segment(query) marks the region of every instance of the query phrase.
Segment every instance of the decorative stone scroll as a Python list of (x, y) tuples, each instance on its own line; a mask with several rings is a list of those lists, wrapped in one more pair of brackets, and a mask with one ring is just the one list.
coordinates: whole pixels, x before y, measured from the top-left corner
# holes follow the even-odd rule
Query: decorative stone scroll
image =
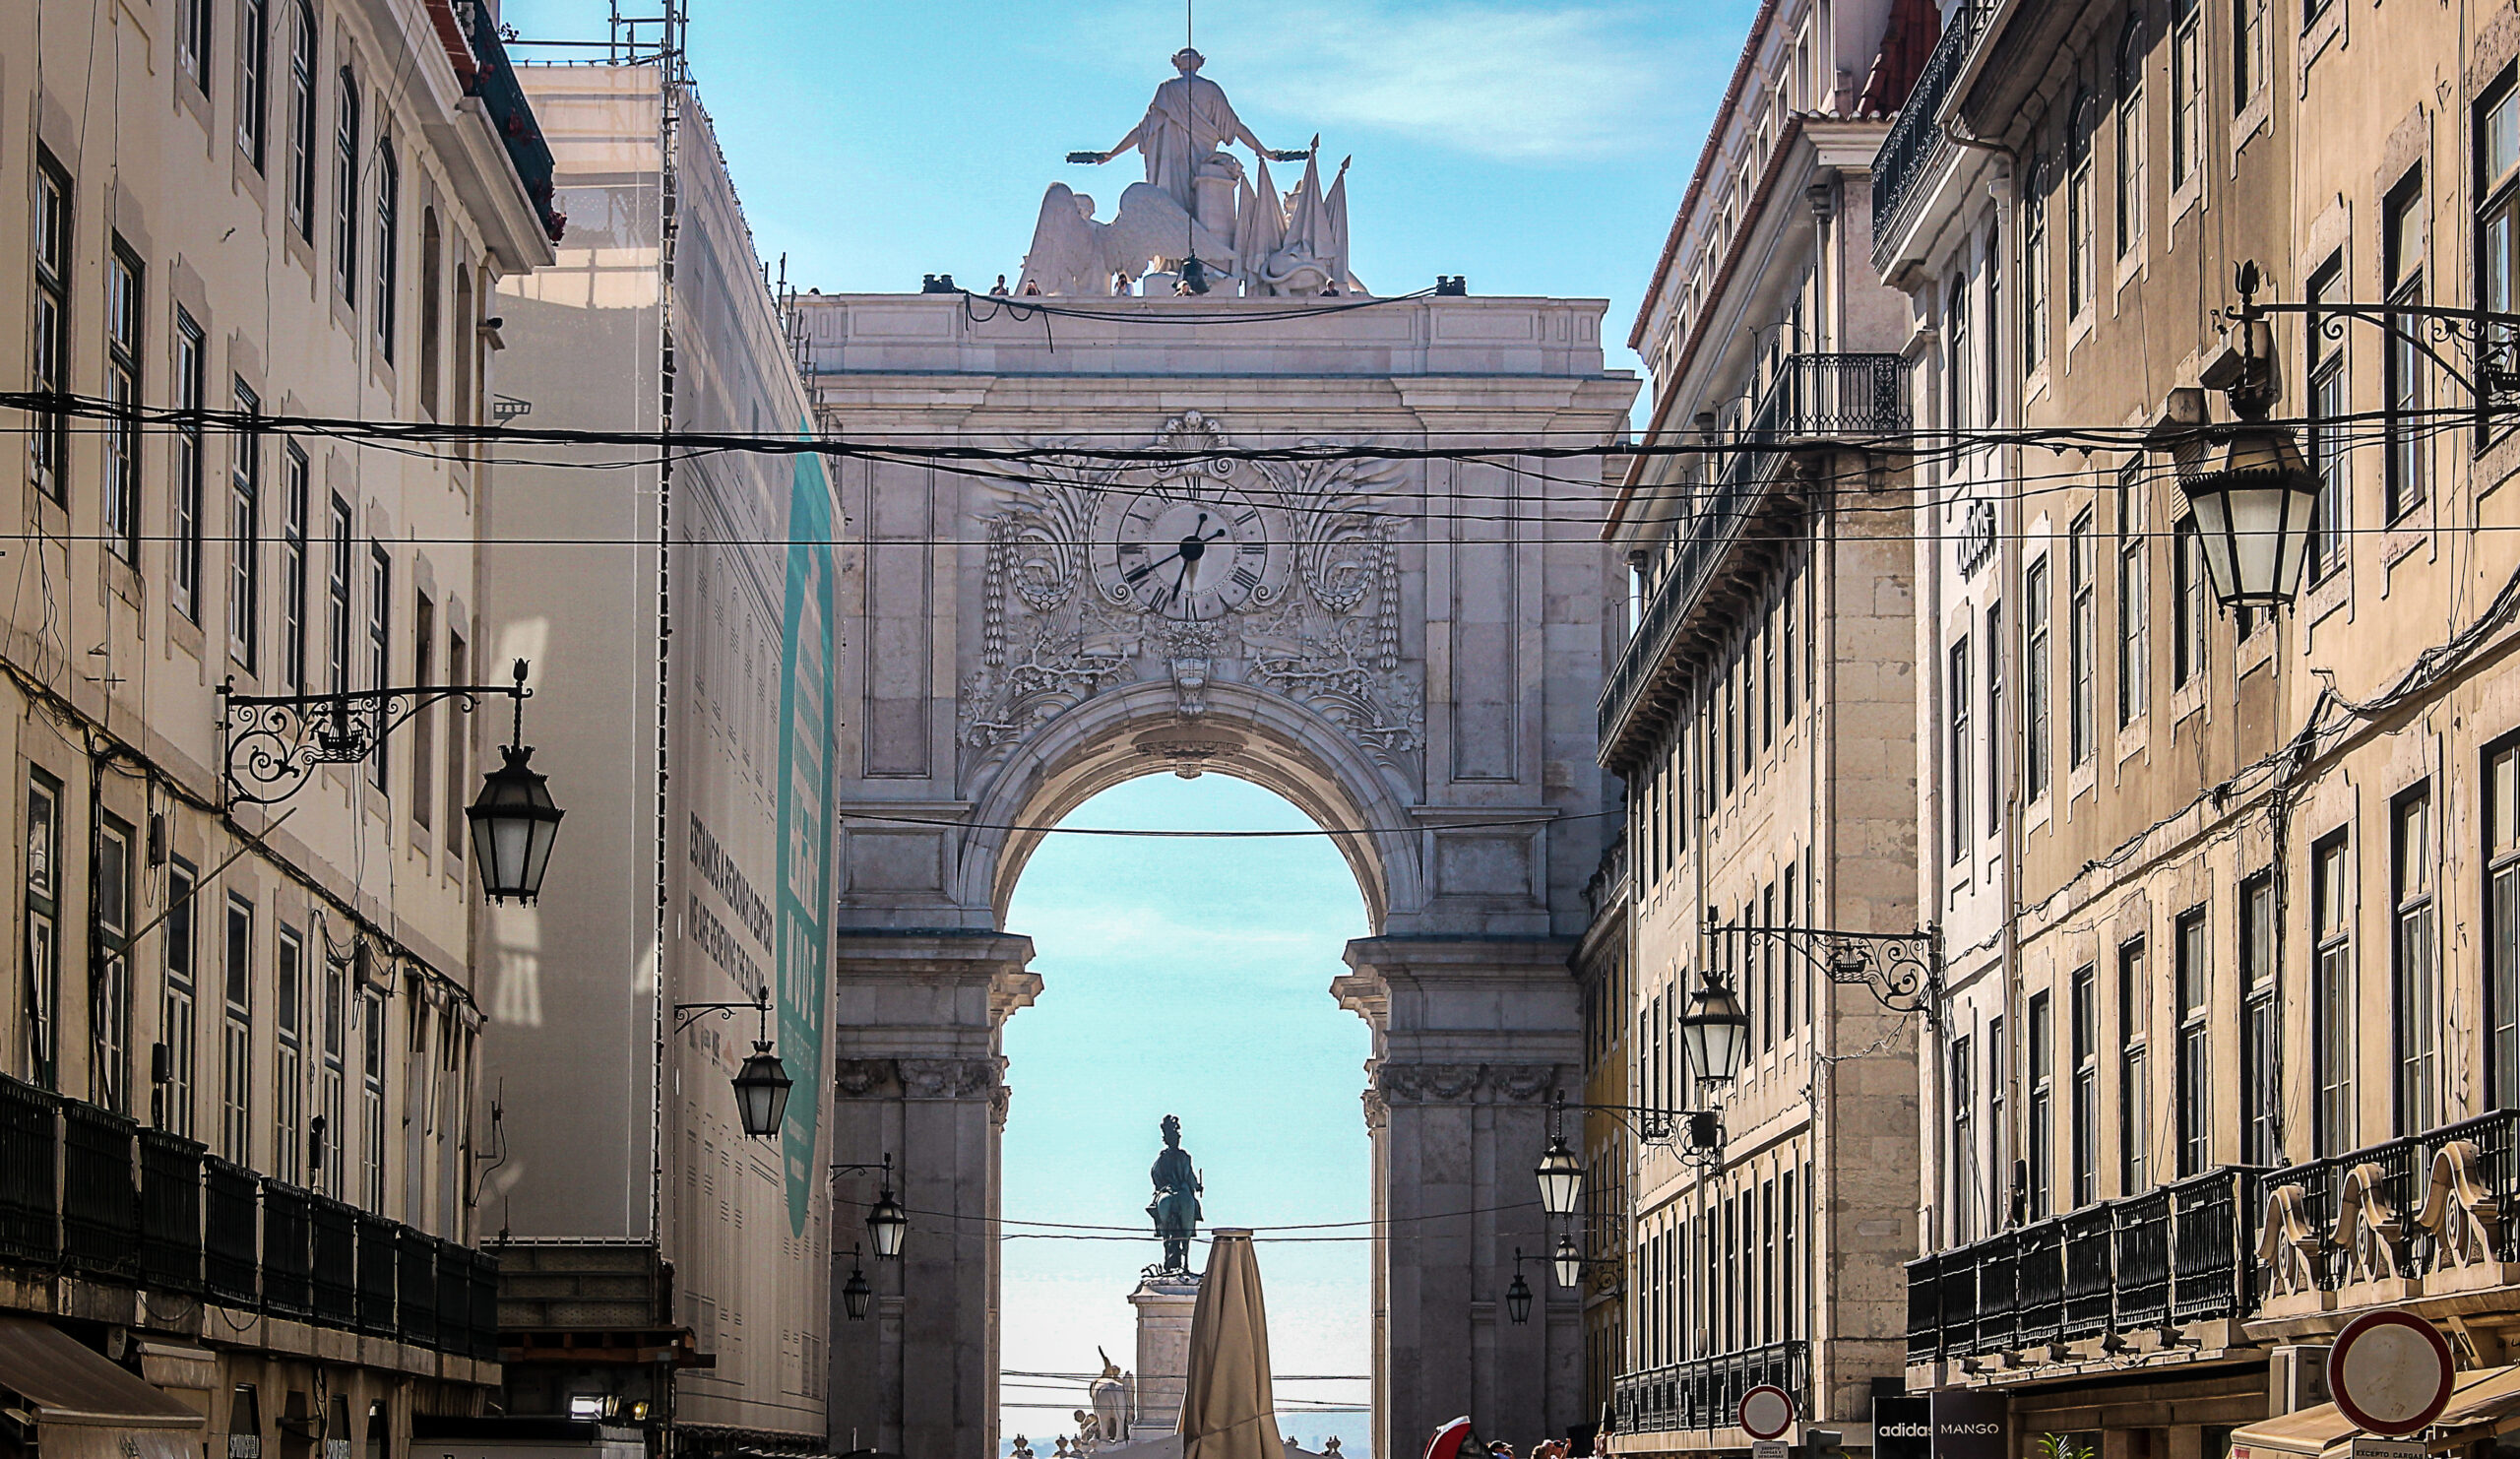
[(2402, 1215), (2388, 1196), (2383, 1170), (2375, 1163), (2365, 1162), (2347, 1171), (2340, 1192), (2336, 1227), (2329, 1239), (2346, 1251), (2345, 1284), (2368, 1281), (2396, 1281), (2408, 1274)]
[(2429, 1235), (2426, 1268), (2436, 1273), (2494, 1264), (2499, 1225), (2499, 1204), (2484, 1180), (2479, 1150), (2473, 1141), (2460, 1140), (2448, 1143), (2434, 1153), (2426, 1196), (2414, 1222)]
[[(1168, 682), (1181, 724), (1203, 720), (1215, 685), (1236, 684), (1301, 704), (1332, 724), (1372, 759), (1405, 776), (1416, 772), (1425, 730), (1422, 672), (1403, 660), (1398, 524), (1384, 505), (1398, 479), (1386, 464), (1349, 461), (1258, 462), (1192, 456), (1124, 466), (1053, 455), (1027, 464), (1028, 477), (988, 521), (979, 665), (961, 684), (958, 735), (968, 774), (999, 761), (1072, 708), (1122, 685)], [(1161, 450), (1194, 453), (1227, 450), (1229, 441), (1218, 420), (1194, 411), (1169, 419), (1152, 442)]]
[(2269, 1297), (2293, 1297), (2313, 1294), (2318, 1290), (2316, 1253), (2320, 1237), (2306, 1215), (2303, 1189), (2298, 1182), (2275, 1186), (2267, 1194), (2257, 1252), (2264, 1288)]

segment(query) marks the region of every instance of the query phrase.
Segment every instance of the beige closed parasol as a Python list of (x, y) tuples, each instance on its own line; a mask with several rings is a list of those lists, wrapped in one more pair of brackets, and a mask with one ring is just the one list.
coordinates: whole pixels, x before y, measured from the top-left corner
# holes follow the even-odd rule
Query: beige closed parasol
[(1217, 1229), (1193, 1314), (1185, 1394), (1179, 1424), (1184, 1459), (1285, 1459), (1286, 1449), (1275, 1423), (1266, 1313), (1251, 1234), (1246, 1230)]

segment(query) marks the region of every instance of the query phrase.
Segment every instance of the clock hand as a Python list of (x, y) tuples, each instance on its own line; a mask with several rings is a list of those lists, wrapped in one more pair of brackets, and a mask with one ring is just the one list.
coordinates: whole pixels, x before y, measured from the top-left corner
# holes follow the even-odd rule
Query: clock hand
[(1192, 566), (1191, 562), (1185, 559), (1182, 563), (1172, 593), (1172, 602), (1177, 604), (1181, 599), (1186, 577)]
[(1180, 556), (1180, 551), (1177, 547), (1173, 552), (1166, 556), (1141, 565), (1124, 575), (1124, 580), (1132, 584), (1139, 582), (1163, 565)]

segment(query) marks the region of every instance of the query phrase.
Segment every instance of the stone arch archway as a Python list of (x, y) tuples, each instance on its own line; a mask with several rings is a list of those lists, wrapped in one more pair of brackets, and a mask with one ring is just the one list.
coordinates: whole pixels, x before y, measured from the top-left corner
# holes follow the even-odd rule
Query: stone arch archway
[[(1171, 299), (1109, 300), (1110, 320), (981, 318), (955, 297), (823, 295), (803, 302), (824, 431), (835, 436), (985, 444), (1168, 446), (1184, 458), (1145, 465), (1051, 459), (1009, 471), (909, 461), (850, 461), (841, 472), (845, 650), (834, 676), (844, 721), (834, 965), (834, 1160), (895, 1159), (917, 1229), (865, 1323), (833, 1322), (829, 1423), (885, 1450), (954, 1456), (996, 1454), (998, 1141), (1010, 1095), (999, 1031), (1041, 985), (1004, 910), (1040, 831), (1110, 784), (1186, 765), (1254, 781), (1327, 825), (1360, 883), (1374, 935), (1353, 941), (1330, 991), (1370, 1025), (1373, 1056), (1359, 1102), (1373, 1143), (1373, 1437), (1378, 1453), (1406, 1454), (1436, 1422), (1468, 1411), (1482, 1430), (1528, 1438), (1582, 1423), (1580, 1310), (1554, 1291), (1518, 1326), (1501, 1302), (1514, 1252), (1547, 1248), (1529, 1170), (1544, 1144), (1549, 1093), (1578, 1085), (1582, 1029), (1568, 957), (1586, 920), (1582, 891), (1616, 829), (1615, 789), (1594, 763), (1594, 707), (1624, 589), (1618, 566), (1579, 521), (1599, 500), (1573, 477), (1599, 466), (1528, 458), (1517, 447), (1615, 437), (1636, 384), (1602, 368), (1599, 301), (1440, 298), (1321, 317), (1294, 300), (1240, 300), (1193, 346), (1166, 323), (1207, 304)], [(1479, 460), (1392, 459), (1325, 466), (1239, 459), (1236, 444), (1300, 441), (1480, 446)], [(1191, 578), (1178, 545), (1196, 536), (1245, 572)], [(1174, 579), (1159, 597), (1130, 574), (1149, 563)], [(838, 1184), (843, 1201), (871, 1200), (871, 1179)]]

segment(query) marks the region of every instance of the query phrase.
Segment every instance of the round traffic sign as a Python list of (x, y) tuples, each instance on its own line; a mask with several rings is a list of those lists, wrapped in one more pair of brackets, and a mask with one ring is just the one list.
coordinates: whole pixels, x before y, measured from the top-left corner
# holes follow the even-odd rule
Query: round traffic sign
[(1795, 1407), (1791, 1396), (1781, 1388), (1768, 1383), (1750, 1387), (1739, 1400), (1736, 1417), (1740, 1427), (1755, 1440), (1774, 1440), (1785, 1434), (1795, 1420)]
[(2340, 1413), (2365, 1431), (2390, 1437), (2413, 1433), (2427, 1427), (2445, 1408), (2453, 1386), (2454, 1361), (2449, 1345), (2429, 1322), (2402, 1310), (2386, 1309), (2364, 1314), (2348, 1323), (2335, 1340), (2325, 1364), (2329, 1387)]

